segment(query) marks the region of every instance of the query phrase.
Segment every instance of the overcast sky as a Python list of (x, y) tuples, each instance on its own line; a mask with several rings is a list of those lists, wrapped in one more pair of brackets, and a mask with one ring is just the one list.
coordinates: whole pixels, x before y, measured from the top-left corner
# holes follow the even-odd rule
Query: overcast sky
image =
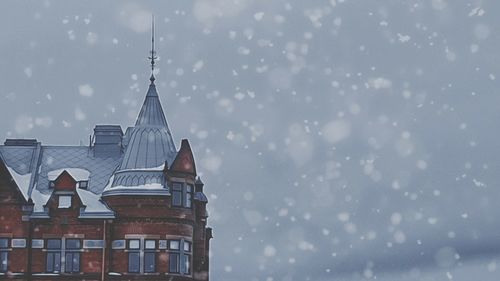
[(120, 124), (124, 130), (134, 122), (148, 87), (151, 13), (156, 17), (158, 68), (156, 76), (159, 94), (177, 147), (183, 138), (189, 138), (209, 198), (210, 224), (214, 229), (211, 265), (212, 280), (290, 281), (295, 280), (496, 280), (500, 270), (500, 227), (498, 201), (500, 197), (500, 152), (498, 126), (500, 119), (500, 39), (499, 0), (369, 0), (320, 0), (74, 1), (7, 1), (0, 1), (0, 137), (5, 138), (36, 138), (44, 144), (86, 145), (95, 124)]

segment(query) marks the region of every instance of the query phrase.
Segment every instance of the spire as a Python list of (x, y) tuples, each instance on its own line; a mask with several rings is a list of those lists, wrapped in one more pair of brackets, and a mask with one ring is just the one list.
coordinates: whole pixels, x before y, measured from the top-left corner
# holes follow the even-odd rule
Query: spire
[(155, 80), (154, 73), (155, 61), (158, 57), (156, 55), (154, 40), (155, 35), (154, 22), (154, 15), (152, 15), (152, 31), (151, 50), (150, 52), (151, 56), (147, 58), (150, 59), (151, 63), (151, 75), (150, 80), (152, 84), (153, 84)]
[[(148, 90), (135, 124), (130, 134), (128, 144), (120, 168), (120, 173), (116, 175), (114, 186), (121, 185), (130, 186), (131, 182), (122, 182), (122, 179), (129, 178), (128, 170), (157, 168), (166, 162), (172, 163), (177, 153), (170, 130), (154, 83), (155, 78), (152, 72)], [(152, 25), (152, 44), (150, 60), (151, 60), (151, 70), (153, 73), (155, 65), (156, 53), (154, 47), (154, 19)], [(145, 180), (147, 172), (145, 172), (144, 177)]]

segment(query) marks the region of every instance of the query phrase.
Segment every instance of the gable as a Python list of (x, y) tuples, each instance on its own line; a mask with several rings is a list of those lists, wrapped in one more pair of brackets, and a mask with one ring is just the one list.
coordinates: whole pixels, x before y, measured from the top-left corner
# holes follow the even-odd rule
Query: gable
[(183, 139), (181, 145), (181, 147), (175, 159), (170, 168), (171, 172), (172, 171), (196, 175), (196, 170), (195, 163), (193, 155), (191, 148), (187, 139)]
[(31, 174), (23, 176), (18, 174), (12, 169), (7, 166), (3, 160), (3, 159), (0, 153), (0, 200), (5, 200), (11, 198), (13, 195), (17, 200), (21, 200), (23, 203), (27, 203), (29, 199), (28, 192), (29, 183), (30, 183)]
[(57, 190), (75, 190), (76, 188), (76, 181), (65, 169), (54, 181), (55, 184), (54, 189)]

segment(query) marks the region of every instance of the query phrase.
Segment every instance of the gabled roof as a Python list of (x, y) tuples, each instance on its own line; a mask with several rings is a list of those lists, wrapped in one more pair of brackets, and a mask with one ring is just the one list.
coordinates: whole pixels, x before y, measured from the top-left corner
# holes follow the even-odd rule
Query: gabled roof
[[(89, 179), (88, 186), (88, 190), (84, 191), (87, 199), (86, 204), (93, 207), (87, 207), (84, 213), (92, 216), (92, 210), (96, 205), (98, 210), (102, 210), (104, 203), (99, 201), (100, 195), (107, 184), (110, 178), (119, 165), (122, 158), (103, 158), (95, 157), (90, 148), (85, 146), (42, 146), (39, 142), (31, 146), (7, 145), (0, 145), (0, 156), (23, 196), (27, 202), (30, 198), (34, 205), (33, 217), (49, 218), (44, 208), (53, 191), (49, 187), (49, 179), (54, 180), (64, 171), (68, 172), (71, 176), (77, 180)], [(112, 212), (108, 210), (106, 214), (109, 217)], [(94, 214), (99, 217), (102, 212)]]
[(5, 169), (6, 169), (8, 174), (12, 177), (17, 188), (17, 192), (19, 192), (22, 196), (24, 198), (25, 202), (29, 202), (29, 197), (28, 193), (31, 174), (19, 175), (15, 170), (8, 166), (0, 150), (0, 168)]

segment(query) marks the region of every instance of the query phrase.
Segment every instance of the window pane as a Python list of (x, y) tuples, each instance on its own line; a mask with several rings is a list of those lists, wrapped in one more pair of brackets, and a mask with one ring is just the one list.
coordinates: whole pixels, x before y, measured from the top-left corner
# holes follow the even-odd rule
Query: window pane
[(50, 252), (48, 253), (47, 254), (47, 272), (59, 272), (61, 267), (61, 254), (59, 253)]
[(180, 183), (173, 183), (173, 190), (176, 191), (182, 191), (182, 184)]
[(8, 239), (3, 238), (1, 239), (0, 240), (0, 248), (8, 248)]
[(151, 273), (157, 271), (155, 270), (156, 254), (152, 252), (148, 252), (144, 253), (144, 272)]
[(182, 204), (182, 191), (178, 191), (174, 190), (172, 194), (173, 195), (172, 200), (172, 205), (175, 206), (181, 206)]
[(8, 252), (0, 252), (0, 272), (5, 272), (7, 271), (8, 261)]
[(65, 259), (65, 272), (69, 273), (73, 273), (81, 271), (80, 270), (80, 253), (67, 253)]
[(54, 270), (55, 272), (59, 272), (61, 268), (61, 254), (59, 253), (54, 253)]
[(81, 243), (79, 239), (67, 239), (66, 242), (66, 248), (69, 249), (80, 249), (81, 247)]
[(47, 257), (46, 270), (48, 272), (53, 272), (54, 270), (54, 264), (53, 266), (54, 258), (54, 253), (47, 253)]
[(100, 249), (104, 247), (104, 241), (102, 240), (84, 240), (83, 244), (83, 248), (94, 249)]
[(186, 241), (185, 240), (183, 246), (184, 252), (191, 252), (191, 243)]
[(61, 247), (61, 240), (59, 239), (48, 239), (47, 242), (47, 248), (50, 249), (60, 249)]
[(129, 249), (140, 249), (140, 240), (129, 240)]
[(138, 252), (130, 252), (129, 255), (128, 267), (128, 271), (132, 273), (136, 273), (140, 272), (140, 256)]
[(190, 256), (188, 255), (182, 255), (181, 268), (181, 272), (185, 274), (189, 274), (190, 272)]
[(74, 252), (72, 261), (73, 267), (73, 272), (80, 272), (80, 253), (75, 253)]
[(190, 208), (191, 208), (192, 202), (191, 198), (191, 194), (189, 193), (186, 194), (185, 207)]
[(169, 243), (169, 249), (174, 250), (179, 250), (180, 248), (180, 241), (178, 240), (170, 240)]
[(179, 254), (175, 253), (171, 253), (169, 257), (169, 272), (174, 273), (178, 273), (179, 271)]
[(88, 185), (88, 181), (80, 181), (79, 184), (79, 188), (83, 189), (87, 189)]
[(65, 262), (65, 272), (69, 272), (67, 273), (73, 272), (72, 267), (72, 255), (74, 254), (69, 253), (67, 255), (66, 253)]
[(59, 196), (59, 204), (58, 208), (70, 208), (71, 206), (71, 201), (72, 197), (70, 196)]
[(154, 240), (146, 240), (145, 243), (145, 249), (156, 249), (156, 241)]
[(125, 240), (114, 240), (112, 243), (112, 249), (125, 249)]

